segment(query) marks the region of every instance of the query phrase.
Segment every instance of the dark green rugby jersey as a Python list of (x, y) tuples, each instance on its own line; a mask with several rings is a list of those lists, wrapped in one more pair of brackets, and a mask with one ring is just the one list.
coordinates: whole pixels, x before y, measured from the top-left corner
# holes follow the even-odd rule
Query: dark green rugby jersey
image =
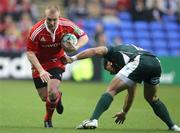
[(113, 46), (107, 47), (108, 49), (108, 51), (106, 55), (104, 55), (104, 59), (110, 61), (114, 64), (120, 68), (121, 68), (126, 64), (133, 60), (137, 55), (147, 55), (154, 56), (153, 54), (149, 52), (144, 50), (144, 49), (137, 47), (134, 45), (119, 45), (117, 46)]

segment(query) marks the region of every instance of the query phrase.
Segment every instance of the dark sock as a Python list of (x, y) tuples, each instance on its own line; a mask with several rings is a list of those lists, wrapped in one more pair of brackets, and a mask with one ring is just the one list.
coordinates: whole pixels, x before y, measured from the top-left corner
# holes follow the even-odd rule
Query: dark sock
[(151, 103), (150, 104), (153, 109), (155, 114), (163, 121), (164, 121), (169, 128), (171, 128), (174, 124), (171, 119), (168, 111), (165, 105), (158, 99), (158, 100)]
[(99, 100), (93, 113), (93, 114), (90, 119), (92, 120), (95, 119), (99, 119), (99, 118), (103, 112), (107, 110), (111, 104), (111, 103), (113, 100), (113, 98), (110, 94), (106, 92), (106, 93), (103, 94)]

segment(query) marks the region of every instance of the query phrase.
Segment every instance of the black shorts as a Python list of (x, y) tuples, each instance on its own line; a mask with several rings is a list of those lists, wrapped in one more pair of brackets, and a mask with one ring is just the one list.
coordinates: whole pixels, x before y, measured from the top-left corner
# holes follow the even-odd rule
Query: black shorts
[(150, 56), (146, 56), (142, 55), (140, 59), (140, 61), (138, 66), (129, 76), (129, 78), (137, 82), (141, 83), (143, 81), (147, 83), (152, 85), (156, 85), (159, 84), (161, 75), (161, 68), (160, 61), (155, 57)]
[(135, 82), (140, 83), (143, 81), (147, 83), (152, 85), (156, 85), (159, 84), (160, 80), (161, 72), (161, 68), (160, 61), (155, 57), (151, 56), (139, 55), (133, 60), (135, 61), (130, 62), (126, 65), (120, 70), (120, 74), (124, 75), (128, 78)]
[[(65, 71), (59, 68), (54, 68), (47, 71), (53, 76), (49, 77), (52, 79), (57, 79), (61, 81), (62, 77), (62, 73)], [(37, 78), (33, 78), (34, 83), (37, 90), (38, 89), (44, 87), (48, 86), (47, 85), (47, 83), (42, 82), (41, 78), (39, 77)]]

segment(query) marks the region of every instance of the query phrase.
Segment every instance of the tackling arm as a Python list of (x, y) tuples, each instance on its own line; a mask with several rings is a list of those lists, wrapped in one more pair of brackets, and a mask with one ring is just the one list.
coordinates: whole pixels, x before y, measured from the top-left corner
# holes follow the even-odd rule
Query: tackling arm
[(92, 57), (96, 55), (98, 56), (102, 56), (106, 54), (108, 50), (106, 47), (102, 46), (101, 47), (91, 48), (88, 49), (83, 51), (76, 55), (71, 58), (73, 60), (71, 61), (79, 60), (87, 58)]

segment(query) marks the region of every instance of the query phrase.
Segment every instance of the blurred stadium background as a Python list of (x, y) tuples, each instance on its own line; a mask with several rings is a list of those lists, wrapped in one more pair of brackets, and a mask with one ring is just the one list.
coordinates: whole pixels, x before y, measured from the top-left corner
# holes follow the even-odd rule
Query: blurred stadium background
[[(169, 105), (171, 109), (170, 112), (174, 112), (174, 118), (178, 115), (180, 115), (179, 104), (177, 110), (174, 101), (179, 101), (178, 95), (180, 91), (179, 87), (180, 83), (180, 55), (180, 0), (0, 0), (0, 131), (7, 131), (9, 127), (7, 126), (13, 127), (13, 124), (8, 124), (14, 119), (6, 119), (11, 113), (16, 117), (15, 113), (19, 113), (18, 107), (24, 107), (18, 104), (17, 107), (10, 102), (16, 101), (20, 101), (24, 87), (30, 88), (24, 91), (25, 95), (31, 93), (31, 88), (34, 88), (31, 77), (30, 65), (25, 55), (26, 43), (26, 39), (28, 32), (32, 25), (42, 18), (45, 7), (50, 4), (54, 4), (59, 5), (63, 17), (69, 18), (73, 21), (87, 33), (90, 39), (87, 45), (80, 49), (78, 52), (87, 48), (108, 45), (134, 44), (150, 51), (158, 55), (161, 60), (163, 71), (161, 80), (162, 88), (162, 96), (171, 98)], [(76, 124), (88, 116), (87, 112), (93, 109), (94, 104), (97, 100), (98, 94), (95, 99), (87, 96), (91, 96), (85, 93), (92, 92), (92, 88), (100, 87), (100, 93), (104, 90), (105, 85), (109, 82), (112, 77), (102, 69), (101, 59), (97, 58), (93, 58), (76, 62), (67, 66), (66, 72), (64, 74), (63, 80), (67, 80), (62, 86), (69, 88), (71, 88), (65, 97), (66, 103), (75, 108), (78, 108), (74, 105), (72, 106), (68, 98), (74, 100), (73, 94), (68, 96), (68, 93), (76, 93), (73, 89), (77, 89), (81, 95), (76, 97), (81, 97), (92, 99), (92, 101), (87, 101), (90, 106), (87, 111), (84, 116), (75, 118)], [(33, 120), (37, 118), (40, 119), (38, 113), (34, 117), (30, 118), (25, 116), (27, 110), (27, 113), (43, 112), (40, 108), (37, 109), (30, 103), (24, 100), (25, 104), (29, 104), (30, 108), (35, 109), (28, 112), (27, 107), (23, 113), (25, 118)], [(43, 107), (34, 91), (28, 98), (31, 99), (36, 99), (35, 106)], [(5, 106), (5, 105), (11, 104), (15, 112)], [(26, 125), (30, 123), (25, 121), (24, 129), (22, 131), (27, 130)], [(134, 126), (127, 128), (138, 128), (139, 126), (135, 124)], [(136, 118), (128, 121), (132, 124)], [(145, 129), (149, 127), (141, 122)], [(172, 96), (169, 96), (169, 92), (173, 90)], [(9, 96), (8, 100), (5, 100), (4, 96)], [(87, 80), (86, 85), (80, 84)], [(83, 100), (80, 99), (76, 101), (82, 103)], [(106, 117), (108, 121), (112, 114)], [(83, 107), (83, 105), (79, 103), (78, 107)], [(36, 126), (32, 122), (29, 126)], [(139, 107), (143, 108), (140, 101)], [(82, 109), (73, 111), (80, 111), (80, 116)], [(139, 116), (136, 112), (138, 108), (135, 112), (135, 116)], [(99, 90), (93, 89), (94, 93)], [(22, 125), (16, 123), (17, 127)], [(87, 91), (82, 89), (87, 87)], [(96, 80), (96, 86), (93, 86)], [(114, 111), (117, 111), (117, 105)], [(159, 120), (156, 124), (151, 125), (158, 125)], [(73, 125), (71, 121), (69, 126)], [(142, 111), (146, 112), (146, 108)], [(180, 125), (180, 119), (176, 119), (178, 120)], [(108, 123), (104, 124), (108, 127)], [(78, 81), (79, 83), (71, 81)], [(167, 102), (169, 100), (163, 99)], [(140, 130), (136, 130), (137, 133)]]

